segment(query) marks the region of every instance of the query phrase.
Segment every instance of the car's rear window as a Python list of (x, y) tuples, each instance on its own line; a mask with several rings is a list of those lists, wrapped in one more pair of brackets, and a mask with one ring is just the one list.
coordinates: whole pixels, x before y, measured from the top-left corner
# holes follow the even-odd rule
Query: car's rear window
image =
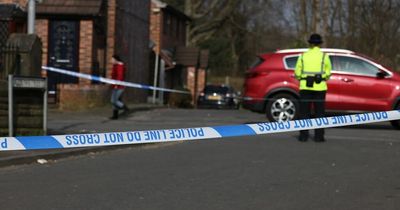
[(226, 94), (228, 91), (228, 87), (218, 86), (206, 86), (204, 90), (204, 93), (219, 93)]
[(259, 57), (257, 57), (250, 66), (250, 69), (255, 67), (261, 64), (265, 61), (263, 58)]

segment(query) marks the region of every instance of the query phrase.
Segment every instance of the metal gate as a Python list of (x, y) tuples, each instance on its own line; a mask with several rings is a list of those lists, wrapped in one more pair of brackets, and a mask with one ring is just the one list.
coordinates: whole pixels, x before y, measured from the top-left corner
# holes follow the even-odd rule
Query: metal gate
[(0, 21), (0, 72), (2, 72), (4, 71), (3, 66), (4, 48), (7, 41), (8, 35), (9, 37), (8, 26), (8, 21)]

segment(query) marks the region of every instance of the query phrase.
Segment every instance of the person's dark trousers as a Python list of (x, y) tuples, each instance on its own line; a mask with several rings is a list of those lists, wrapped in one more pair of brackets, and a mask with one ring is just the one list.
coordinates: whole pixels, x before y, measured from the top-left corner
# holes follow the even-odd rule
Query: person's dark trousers
[[(320, 118), (325, 116), (325, 101), (326, 91), (318, 91), (304, 90), (300, 90), (299, 95), (300, 93), (300, 111), (299, 118), (302, 119), (309, 119), (312, 117), (311, 114), (311, 106), (313, 106), (315, 115), (314, 117), (316, 118)], [(314, 140), (317, 141), (324, 141), (324, 129), (316, 129), (315, 131), (315, 135)], [(299, 140), (302, 141), (307, 141), (307, 140), (309, 136), (309, 131), (307, 130), (301, 130), (300, 133)]]

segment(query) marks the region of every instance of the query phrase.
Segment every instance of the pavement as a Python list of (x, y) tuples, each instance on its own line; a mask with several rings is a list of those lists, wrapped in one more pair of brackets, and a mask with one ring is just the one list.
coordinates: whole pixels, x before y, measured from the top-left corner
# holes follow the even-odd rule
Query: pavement
[[(85, 110), (73, 111), (62, 111), (54, 107), (50, 107), (48, 111), (48, 135), (60, 135), (76, 133), (110, 132), (110, 128), (113, 126), (115, 120), (108, 119), (111, 115), (112, 111), (110, 106), (105, 106), (103, 107), (98, 107)], [(77, 155), (84, 155), (89, 153), (120, 148), (124, 146), (107, 146), (103, 147), (93, 147), (83, 148), (63, 149), (41, 150), (11, 151), (4, 151), (0, 152), (0, 167), (3, 167), (22, 164), (41, 163), (45, 162), (50, 159), (52, 160)], [(149, 104), (130, 104), (128, 107), (130, 108), (129, 112), (121, 115), (119, 121), (129, 121), (129, 116), (138, 112), (162, 108), (164, 106)], [(83, 119), (99, 130), (91, 131), (79, 129), (78, 125), (82, 123)]]

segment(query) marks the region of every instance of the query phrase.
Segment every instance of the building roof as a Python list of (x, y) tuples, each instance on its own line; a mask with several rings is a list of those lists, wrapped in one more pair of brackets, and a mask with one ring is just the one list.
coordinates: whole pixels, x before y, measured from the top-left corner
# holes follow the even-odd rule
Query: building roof
[(9, 20), (13, 18), (20, 17), (25, 17), (25, 13), (23, 11), (18, 5), (14, 4), (0, 4), (0, 20)]
[(168, 5), (166, 3), (159, 0), (151, 0), (153, 4), (154, 3), (157, 7), (164, 8)]
[(171, 54), (174, 54), (170, 51), (166, 49), (161, 49), (160, 53), (160, 57), (165, 61), (166, 70), (167, 70), (171, 69), (175, 67), (175, 62), (174, 62), (172, 57), (173, 55)]
[(44, 15), (81, 15), (88, 16), (98, 15), (100, 12), (102, 0), (43, 0), (42, 3), (36, 4), (36, 10), (37, 14)]
[(191, 18), (187, 16), (184, 12), (182, 12), (179, 10), (175, 8), (160, 0), (151, 0), (154, 5), (155, 3), (156, 7), (157, 7), (167, 11), (176, 15), (182, 18), (190, 21), (191, 19)]

